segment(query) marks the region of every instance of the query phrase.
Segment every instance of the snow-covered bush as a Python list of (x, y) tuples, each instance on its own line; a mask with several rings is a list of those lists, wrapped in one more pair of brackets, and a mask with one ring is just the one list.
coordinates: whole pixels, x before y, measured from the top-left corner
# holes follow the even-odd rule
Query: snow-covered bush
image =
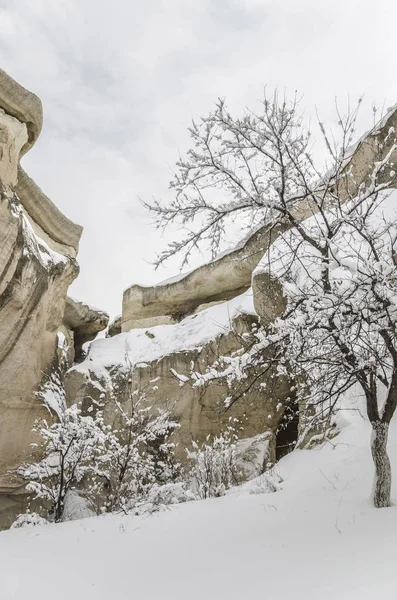
[(64, 508), (62, 517), (62, 521), (70, 521), (95, 516), (96, 512), (93, 508), (90, 500), (87, 496), (87, 491), (71, 489), (66, 494), (64, 502)]
[(176, 478), (179, 466), (174, 456), (174, 446), (168, 438), (177, 425), (170, 417), (168, 411), (158, 410), (154, 412), (152, 408), (146, 405), (144, 394), (131, 394), (131, 400), (128, 411), (116, 401), (116, 406), (120, 420), (120, 427), (107, 430), (104, 447), (99, 447), (94, 454), (92, 472), (90, 476), (89, 495), (101, 512), (126, 511), (145, 501), (150, 493), (151, 488), (159, 483), (171, 481)]
[(49, 425), (45, 419), (35, 427), (41, 441), (32, 445), (40, 449), (41, 460), (20, 466), (15, 472), (28, 482), (26, 487), (45, 515), (55, 522), (92, 514), (92, 510), (99, 512), (126, 511), (147, 500), (152, 488), (176, 480), (180, 467), (174, 456), (174, 444), (167, 439), (177, 425), (169, 416), (167, 411), (158, 410), (154, 412), (151, 407), (146, 406), (144, 394), (131, 394), (131, 402), (128, 413), (120, 404), (116, 403), (121, 425), (116, 428), (105, 424), (102, 410), (92, 411), (92, 415), (83, 415), (80, 408), (75, 405), (62, 411), (59, 416), (59, 422)]
[(147, 495), (143, 499), (141, 503), (137, 503), (134, 509), (135, 514), (150, 514), (165, 509), (171, 505), (193, 501), (197, 499), (196, 495), (189, 489), (189, 481), (179, 481), (162, 484), (154, 483), (150, 488)]
[(49, 517), (57, 523), (62, 520), (66, 495), (72, 490), (78, 487), (83, 478), (92, 471), (94, 456), (104, 450), (107, 435), (104, 427), (101, 413), (94, 417), (83, 415), (76, 404), (61, 411), (59, 421), (50, 425), (44, 420), (36, 426), (36, 430), (39, 434), (41, 439), (39, 443), (32, 446), (39, 446), (43, 459), (36, 463), (23, 464), (15, 471), (19, 476), (28, 481), (27, 490), (33, 493), (34, 499), (43, 501), (43, 510), (47, 508)]
[(251, 481), (247, 482), (243, 487), (251, 494), (263, 494), (274, 493), (280, 490), (281, 488), (282, 479), (275, 466), (266, 471), (262, 474)]
[(192, 443), (193, 450), (187, 449), (188, 463), (187, 471), (192, 482), (193, 491), (199, 498), (204, 499), (211, 497), (216, 497), (224, 495), (233, 485), (238, 485), (243, 479), (243, 475), (238, 463), (237, 445), (238, 437), (236, 431), (236, 423), (230, 422), (229, 426), (219, 435), (212, 438), (209, 434), (205, 441), (200, 444), (196, 442)]
[(11, 528), (33, 527), (39, 525), (43, 525), (48, 524), (47, 520), (34, 512), (26, 511), (28, 512), (18, 515), (17, 517), (11, 526)]

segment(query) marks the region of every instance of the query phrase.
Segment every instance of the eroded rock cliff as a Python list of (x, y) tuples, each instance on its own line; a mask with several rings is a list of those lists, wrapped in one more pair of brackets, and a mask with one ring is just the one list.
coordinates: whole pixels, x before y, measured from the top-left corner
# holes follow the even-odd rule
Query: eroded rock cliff
[[(239, 419), (239, 437), (248, 438), (266, 434), (266, 461), (274, 461), (279, 450), (277, 432), (285, 411), (286, 404), (292, 400), (290, 382), (269, 369), (265, 377), (258, 378), (256, 372), (231, 388), (222, 379), (209, 386), (192, 386), (188, 380), (192, 370), (204, 373), (217, 357), (231, 354), (240, 348), (242, 339), (248, 340), (258, 319), (253, 306), (252, 291), (248, 290), (245, 294), (225, 303), (221, 303), (189, 316), (175, 324), (154, 326), (146, 329), (137, 329), (93, 342), (85, 361), (69, 370), (64, 380), (68, 402), (78, 401), (86, 409), (97, 403), (104, 403), (107, 422), (116, 420), (115, 401), (128, 405), (132, 390), (143, 394), (148, 407), (168, 409), (181, 426), (173, 433), (173, 440), (178, 444), (177, 450), (180, 460), (185, 458), (185, 448), (191, 447), (192, 441), (203, 442), (208, 435), (216, 436), (225, 430), (231, 419)], [(236, 400), (228, 410), (224, 402), (232, 394)]]
[(20, 482), (11, 472), (32, 454), (31, 443), (34, 439), (33, 427), (36, 420), (41, 417), (56, 418), (57, 401), (64, 402), (63, 375), (66, 369), (71, 366), (75, 354), (74, 337), (78, 348), (98, 331), (106, 327), (107, 321), (105, 314), (80, 307), (78, 316), (70, 316), (72, 301), (67, 300), (67, 290), (79, 271), (76, 258), (82, 228), (66, 218), (32, 181), (19, 165), (20, 156), (33, 146), (40, 132), (42, 123), (42, 110), (40, 100), (17, 83), (4, 72), (0, 70), (0, 528), (8, 526), (16, 515), (24, 509), (25, 494)]

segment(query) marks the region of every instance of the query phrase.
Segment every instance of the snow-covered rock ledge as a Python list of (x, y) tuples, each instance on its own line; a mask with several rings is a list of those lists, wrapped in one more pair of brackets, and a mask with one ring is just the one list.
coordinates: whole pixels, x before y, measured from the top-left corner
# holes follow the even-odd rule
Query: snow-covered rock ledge
[[(185, 458), (184, 448), (190, 445), (193, 440), (203, 441), (208, 434), (218, 435), (233, 417), (240, 419), (243, 427), (241, 434), (245, 439), (269, 431), (272, 435), (271, 451), (275, 450), (274, 434), (283, 415), (283, 402), (290, 394), (290, 384), (285, 378), (268, 378), (269, 394), (260, 393), (254, 388), (248, 389), (252, 382), (249, 378), (241, 383), (241, 397), (226, 413), (225, 400), (230, 392), (225, 380), (204, 388), (194, 387), (188, 381), (192, 366), (203, 373), (218, 355), (228, 355), (241, 348), (241, 336), (249, 336), (257, 319), (253, 305), (252, 291), (248, 290), (245, 294), (187, 317), (178, 323), (135, 330), (92, 342), (86, 360), (67, 371), (65, 385), (68, 402), (81, 402), (83, 407), (88, 408), (97, 402), (105, 402), (105, 414), (110, 423), (115, 417), (115, 400), (122, 403), (128, 402), (131, 390), (140, 390), (145, 393), (146, 401), (155, 411), (157, 407), (167, 407), (180, 425), (173, 435), (180, 458)], [(243, 395), (245, 385), (249, 391)]]

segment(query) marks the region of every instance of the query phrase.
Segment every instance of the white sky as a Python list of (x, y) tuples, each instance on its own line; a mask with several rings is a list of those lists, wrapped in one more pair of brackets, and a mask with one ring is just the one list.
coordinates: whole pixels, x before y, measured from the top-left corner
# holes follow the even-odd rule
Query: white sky
[[(253, 107), (262, 94), (263, 86), (284, 88), (292, 95), (296, 89), (303, 94), (302, 106), (310, 116), (316, 106), (325, 122), (333, 119), (334, 96), (344, 100), (348, 93), (354, 102), (363, 93), (369, 110), (362, 112), (358, 126), (359, 135), (371, 125), (371, 103), (388, 106), (397, 102), (396, 52), (396, 29), (397, 6), (393, 0), (144, 0), (0, 0), (0, 64), (11, 76), (41, 97), (44, 107), (44, 127), (40, 140), (23, 161), (27, 171), (65, 214), (84, 227), (79, 256), (81, 274), (71, 289), (71, 295), (111, 312), (112, 317), (121, 312), (122, 290), (134, 283), (150, 284), (177, 273), (179, 265), (176, 261), (156, 272), (149, 263), (167, 242), (153, 227), (138, 198), (169, 197), (168, 184), (178, 153), (189, 148), (187, 129), (192, 117), (207, 114), (218, 96), (226, 96), (231, 110), (239, 111), (246, 105)], [(206, 258), (196, 256), (194, 266)]]

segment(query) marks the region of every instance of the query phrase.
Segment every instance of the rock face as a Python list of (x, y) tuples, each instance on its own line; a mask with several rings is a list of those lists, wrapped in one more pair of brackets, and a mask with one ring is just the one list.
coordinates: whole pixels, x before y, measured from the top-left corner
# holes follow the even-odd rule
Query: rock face
[(65, 299), (68, 287), (79, 272), (75, 259), (54, 253), (45, 243), (36, 238), (15, 193), (0, 192), (0, 271), (1, 275), (0, 298), (0, 526), (6, 524), (7, 515), (2, 513), (3, 509), (12, 505), (10, 494), (14, 494), (16, 484), (9, 470), (18, 466), (29, 454), (34, 420), (49, 413), (34, 392), (51, 371), (59, 367), (57, 351), (58, 331), (62, 323)]
[(213, 261), (201, 266), (193, 271), (157, 285), (148, 287), (137, 285), (133, 285), (124, 292), (121, 322), (121, 330), (125, 332), (131, 329), (178, 322), (184, 317), (207, 307), (211, 304), (227, 301), (238, 296), (246, 291), (251, 285), (251, 275), (264, 253), (275, 237), (275, 230), (269, 231), (268, 225), (259, 229), (246, 240), (239, 244), (234, 250), (224, 253)]
[(74, 342), (74, 359), (77, 361), (81, 359), (82, 353), (82, 346), (86, 343), (91, 341), (96, 338), (97, 333), (103, 330), (107, 327), (109, 320), (108, 314), (92, 307), (82, 302), (77, 301), (67, 296), (66, 301), (63, 323), (67, 329), (73, 332)]
[[(230, 355), (240, 347), (242, 336), (250, 336), (252, 325), (260, 318), (262, 324), (268, 325), (284, 311), (285, 303), (280, 282), (271, 280), (265, 268), (256, 268), (262, 259), (265, 266), (267, 253), (280, 235), (291, 226), (283, 222), (277, 227), (262, 226), (234, 249), (191, 272), (150, 287), (134, 285), (124, 292), (122, 316), (113, 322), (109, 330), (110, 339), (94, 342), (85, 361), (67, 373), (65, 385), (69, 401), (79, 401), (88, 408), (93, 400), (105, 402), (108, 421), (115, 419), (114, 400), (126, 402), (132, 389), (143, 390), (150, 405), (168, 407), (181, 426), (175, 434), (180, 448), (188, 447), (193, 439), (201, 441), (209, 434), (218, 435), (229, 418), (245, 419), (243, 437), (250, 437), (267, 433), (271, 458), (280, 453), (279, 427), (287, 405), (292, 406), (291, 382), (269, 373), (255, 381), (257, 374), (243, 382), (241, 390), (232, 390), (240, 399), (228, 411), (224, 410), (224, 399), (231, 393), (224, 380), (207, 387), (194, 387), (184, 382), (192, 367), (202, 371), (220, 355)], [(393, 108), (379, 125), (378, 129), (365, 136), (352, 149), (335, 183), (340, 197), (345, 200), (357, 193), (360, 185), (369, 183), (369, 171), (391, 151), (391, 141), (387, 143), (389, 130), (397, 125), (397, 111)], [(310, 218), (315, 208), (308, 199), (296, 207), (295, 217), (299, 220)], [(252, 283), (251, 307), (245, 302), (236, 313), (236, 304)], [(294, 431), (287, 431), (285, 439), (297, 437), (300, 425), (297, 406), (293, 421)], [(393, 187), (396, 182), (395, 173), (382, 173), (385, 187)], [(378, 140), (385, 142), (380, 153)]]
[[(186, 316), (216, 303), (227, 301), (241, 294), (251, 286), (252, 273), (268, 249), (283, 231), (289, 228), (289, 224), (285, 223), (275, 227), (263, 226), (257, 229), (251, 236), (244, 240), (234, 249), (224, 253), (212, 261), (190, 272), (152, 286), (133, 285), (124, 292), (121, 322), (121, 330), (125, 332), (135, 328), (147, 327), (178, 322)], [(356, 195), (361, 184), (369, 185), (372, 168), (390, 154), (389, 160), (397, 165), (397, 151), (392, 149), (394, 137), (388, 134), (397, 128), (397, 107), (392, 107), (375, 129), (365, 135), (350, 149), (341, 173), (335, 181), (339, 196), (343, 201)], [(383, 168), (377, 179), (389, 189), (397, 186), (397, 166), (395, 173)], [(302, 201), (296, 209), (295, 219), (303, 220), (313, 215), (314, 206), (308, 201)], [(259, 289), (258, 279), (254, 284), (254, 295)], [(258, 307), (261, 302), (258, 292)], [(382, 150), (378, 142), (382, 142)]]
[(24, 492), (19, 481), (9, 472), (31, 455), (32, 427), (37, 418), (55, 416), (57, 408), (54, 397), (64, 401), (62, 382), (63, 373), (73, 360), (73, 337), (78, 346), (108, 324), (104, 313), (93, 312), (78, 303), (68, 302), (65, 310), (68, 287), (78, 274), (78, 266), (75, 258), (82, 229), (64, 216), (19, 166), (19, 157), (31, 148), (39, 135), (42, 124), (41, 100), (18, 84), (5, 73), (0, 70), (0, 528), (8, 526), (19, 512), (23, 511)]
[[(19, 158), (32, 148), (42, 130), (43, 115), (41, 102), (38, 97), (21, 86), (0, 68), (0, 107), (8, 117), (12, 117), (23, 125), (26, 135), (23, 144), (20, 148), (19, 152), (15, 152), (13, 170), (18, 169), (18, 181), (14, 178), (8, 181), (1, 179), (2, 183), (14, 187), (26, 214), (31, 221), (34, 229), (40, 237), (46, 241), (50, 247), (58, 251), (64, 251), (69, 255), (76, 256), (82, 231), (81, 227), (75, 224), (62, 214), (52, 202), (40, 189), (26, 173), (19, 164)], [(14, 136), (14, 141), (9, 143), (16, 146), (21, 142)]]
[[(276, 377), (274, 372), (270, 372), (258, 381), (256, 373), (229, 390), (225, 380), (220, 380), (210, 386), (194, 387), (186, 381), (193, 365), (195, 371), (205, 372), (207, 366), (213, 363), (216, 356), (229, 355), (241, 347), (241, 339), (248, 339), (257, 320), (252, 303), (252, 294), (248, 292), (234, 300), (208, 308), (175, 324), (136, 330), (93, 342), (85, 361), (69, 370), (65, 378), (65, 386), (68, 402), (78, 401), (87, 409), (94, 402), (104, 402), (106, 419), (110, 422), (115, 420), (114, 402), (129, 403), (131, 390), (137, 390), (143, 393), (148, 406), (167, 408), (180, 425), (173, 435), (180, 460), (185, 458), (185, 448), (190, 447), (193, 440), (204, 441), (208, 435), (219, 435), (229, 423), (229, 419), (238, 418), (242, 427), (240, 434), (244, 439), (266, 434), (268, 449), (266, 460), (275, 460), (278, 441), (276, 433), (284, 414), (286, 404), (291, 395), (290, 382), (284, 378)], [(232, 392), (240, 398), (226, 411), (225, 400)]]

